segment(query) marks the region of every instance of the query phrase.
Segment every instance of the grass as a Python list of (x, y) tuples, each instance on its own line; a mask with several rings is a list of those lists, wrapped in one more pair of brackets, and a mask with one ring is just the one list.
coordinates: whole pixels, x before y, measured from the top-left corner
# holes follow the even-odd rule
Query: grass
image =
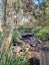
[(11, 49), (11, 47), (9, 47), (7, 51), (8, 52), (4, 52), (4, 48), (2, 51), (2, 53), (0, 53), (0, 65), (29, 65), (27, 59), (26, 61), (25, 55), (21, 55), (17, 57), (16, 58), (15, 54), (10, 51)]

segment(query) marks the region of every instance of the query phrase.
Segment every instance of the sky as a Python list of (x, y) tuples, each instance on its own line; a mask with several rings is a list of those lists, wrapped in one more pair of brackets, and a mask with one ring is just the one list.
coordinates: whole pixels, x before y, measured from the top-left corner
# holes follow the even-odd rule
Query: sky
[(2, 3), (2, 0), (0, 0), (0, 3)]
[(43, 1), (41, 0), (34, 0), (34, 3), (37, 5), (41, 3)]

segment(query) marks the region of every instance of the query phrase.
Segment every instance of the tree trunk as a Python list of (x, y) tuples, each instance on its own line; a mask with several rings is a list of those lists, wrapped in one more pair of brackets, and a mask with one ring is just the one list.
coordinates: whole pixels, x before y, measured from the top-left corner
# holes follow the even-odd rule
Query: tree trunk
[[(2, 40), (1, 51), (1, 53), (4, 48), (6, 52), (10, 44), (12, 36), (13, 28), (12, 22), (14, 22), (12, 20), (10, 21), (11, 25), (8, 24), (7, 18), (6, 15), (7, 17), (6, 12), (7, 14), (6, 10), (7, 0), (3, 0), (3, 16), (2, 27), (3, 32), (2, 30), (3, 33), (2, 36)], [(11, 8), (11, 10), (12, 10), (12, 9)], [(11, 13), (12, 15), (12, 12)], [(11, 27), (11, 28), (10, 29), (10, 27)], [(9, 32), (9, 33), (8, 34), (8, 32)]]
[(2, 51), (5, 44), (6, 38), (6, 10), (7, 0), (3, 0), (2, 10), (3, 8), (2, 12), (3, 10), (3, 15), (2, 13), (3, 17), (3, 21), (1, 22), (2, 26), (2, 42), (1, 51)]

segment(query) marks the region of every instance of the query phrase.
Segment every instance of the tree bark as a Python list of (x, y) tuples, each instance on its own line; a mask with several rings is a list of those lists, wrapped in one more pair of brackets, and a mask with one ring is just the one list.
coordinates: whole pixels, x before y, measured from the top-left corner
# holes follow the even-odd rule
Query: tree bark
[(2, 22), (1, 21), (2, 27), (2, 40), (1, 51), (1, 53), (5, 44), (6, 38), (6, 10), (7, 0), (3, 0), (2, 8), (3, 14), (2, 13), (3, 17)]
[[(3, 0), (3, 7), (2, 5), (3, 11), (3, 20), (1, 24), (2, 24), (2, 40), (1, 51), (1, 53), (4, 48), (6, 52), (10, 44), (12, 38), (13, 26), (13, 22), (12, 24), (13, 21), (12, 20), (10, 21), (11, 25), (9, 25), (7, 19), (9, 17), (5, 17), (8, 15), (5, 14), (7, 14), (6, 10), (7, 6), (6, 8), (7, 2), (9, 0)], [(11, 10), (11, 15), (12, 13), (12, 8)], [(10, 27), (11, 27), (11, 28), (10, 29)], [(8, 34), (8, 32), (9, 32), (9, 33)]]

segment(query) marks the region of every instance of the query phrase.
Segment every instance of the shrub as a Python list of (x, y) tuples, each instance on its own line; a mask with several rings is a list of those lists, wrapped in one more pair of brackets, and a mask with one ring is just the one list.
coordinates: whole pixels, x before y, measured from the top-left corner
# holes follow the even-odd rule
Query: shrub
[(48, 29), (44, 28), (40, 30), (39, 33), (39, 37), (44, 40), (49, 40), (49, 34)]
[(13, 36), (11, 37), (15, 38), (19, 38), (21, 35), (19, 31), (18, 30), (14, 30), (13, 32)]
[(19, 30), (21, 34), (25, 32), (33, 32), (31, 31), (32, 27), (28, 25), (23, 25), (21, 26), (20, 26)]
[(43, 40), (49, 40), (49, 29), (46, 27), (42, 28), (38, 30), (37, 28), (36, 31), (35, 36), (36, 36)]
[(32, 32), (33, 36), (34, 35), (38, 32), (40, 32), (38, 31), (42, 29), (41, 25), (40, 27), (33, 27)]

